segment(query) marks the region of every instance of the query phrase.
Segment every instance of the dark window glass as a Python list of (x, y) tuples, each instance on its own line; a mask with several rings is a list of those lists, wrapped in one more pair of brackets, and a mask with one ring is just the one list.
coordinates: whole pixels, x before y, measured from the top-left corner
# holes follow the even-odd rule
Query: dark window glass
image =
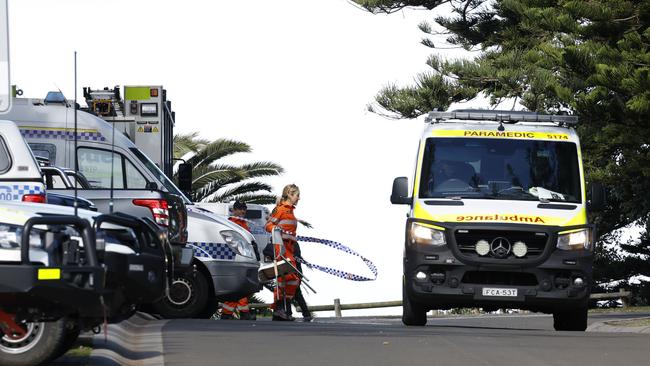
[(429, 138), (425, 146), (419, 191), (419, 198), (453, 197), (474, 198), (488, 198), (513, 200), (538, 200), (561, 201), (581, 203), (581, 188), (576, 144), (569, 142), (465, 138)]
[(3, 173), (9, 170), (11, 166), (11, 158), (7, 149), (6, 146), (4, 139), (0, 137), (0, 173)]

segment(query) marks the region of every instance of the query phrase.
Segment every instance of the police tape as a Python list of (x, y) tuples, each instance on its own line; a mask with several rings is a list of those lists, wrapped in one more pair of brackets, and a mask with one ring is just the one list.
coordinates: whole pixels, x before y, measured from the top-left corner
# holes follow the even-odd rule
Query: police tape
[[(303, 258), (295, 258), (299, 261), (309, 267), (340, 278), (353, 281), (373, 281), (377, 279), (378, 275), (378, 271), (376, 266), (372, 261), (346, 246), (340, 243), (331, 240), (302, 236), (297, 236), (296, 238), (298, 242), (307, 242), (321, 244), (344, 252), (351, 255), (359, 257), (373, 274), (374, 278), (364, 276), (308, 262)], [(249, 225), (249, 231), (253, 234), (267, 234), (263, 227), (253, 221), (244, 218), (231, 216), (231, 217), (246, 221)], [(290, 233), (283, 230), (283, 232), (293, 236), (296, 233)]]
[(302, 258), (296, 258), (302, 263), (309, 267), (340, 278), (353, 281), (373, 281), (377, 279), (378, 271), (374, 263), (350, 248), (340, 243), (330, 240), (301, 236), (297, 237), (298, 242), (307, 242), (321, 244), (341, 251), (348, 254), (359, 257), (373, 274), (374, 278), (367, 277), (336, 269), (308, 262)]

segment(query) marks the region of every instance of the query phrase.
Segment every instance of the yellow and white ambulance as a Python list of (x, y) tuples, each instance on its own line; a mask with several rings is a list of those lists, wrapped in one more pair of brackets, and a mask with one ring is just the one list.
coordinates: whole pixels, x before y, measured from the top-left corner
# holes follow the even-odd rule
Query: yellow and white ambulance
[(406, 177), (395, 178), (391, 203), (410, 205), (406, 228), (404, 260), (403, 321), (406, 325), (426, 325), (426, 312), (430, 309), (447, 309), (457, 307), (481, 307), (487, 310), (517, 308), (554, 314), (554, 327), (559, 330), (585, 330), (587, 325), (587, 308), (592, 280), (594, 227), (587, 222), (587, 209), (596, 209), (603, 204), (603, 189), (598, 183), (593, 185), (589, 208), (579, 140), (572, 126), (577, 123), (577, 116), (547, 115), (527, 112), (468, 110), (450, 112), (431, 112), (426, 119), (426, 126), (420, 142), (413, 184), (409, 186)]

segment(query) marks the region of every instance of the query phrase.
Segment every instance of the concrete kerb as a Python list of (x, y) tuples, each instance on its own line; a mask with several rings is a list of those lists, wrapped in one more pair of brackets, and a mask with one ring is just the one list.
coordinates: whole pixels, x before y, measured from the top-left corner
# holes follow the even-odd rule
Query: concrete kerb
[(650, 317), (641, 317), (639, 318), (634, 318), (622, 320), (613, 321), (597, 322), (590, 325), (587, 329), (588, 332), (614, 332), (637, 333), (650, 333), (650, 326), (625, 326), (619, 325), (624, 322), (628, 322), (638, 320), (646, 320), (650, 319)]
[(110, 324), (108, 327), (106, 340), (103, 331), (93, 337), (93, 349), (87, 364), (96, 365), (109, 365), (142, 366), (164, 365), (163, 343), (161, 329), (166, 322), (155, 318), (148, 314), (138, 312), (132, 317), (118, 324)]

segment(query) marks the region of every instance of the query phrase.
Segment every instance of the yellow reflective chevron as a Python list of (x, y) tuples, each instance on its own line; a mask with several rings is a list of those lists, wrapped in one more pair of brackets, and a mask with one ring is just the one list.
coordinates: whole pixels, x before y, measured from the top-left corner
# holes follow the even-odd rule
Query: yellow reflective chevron
[(495, 138), (518, 139), (541, 139), (546, 140), (569, 141), (569, 135), (561, 133), (545, 132), (519, 131), (504, 131), (482, 130), (432, 130), (432, 136), (439, 137), (459, 137), (482, 138)]

